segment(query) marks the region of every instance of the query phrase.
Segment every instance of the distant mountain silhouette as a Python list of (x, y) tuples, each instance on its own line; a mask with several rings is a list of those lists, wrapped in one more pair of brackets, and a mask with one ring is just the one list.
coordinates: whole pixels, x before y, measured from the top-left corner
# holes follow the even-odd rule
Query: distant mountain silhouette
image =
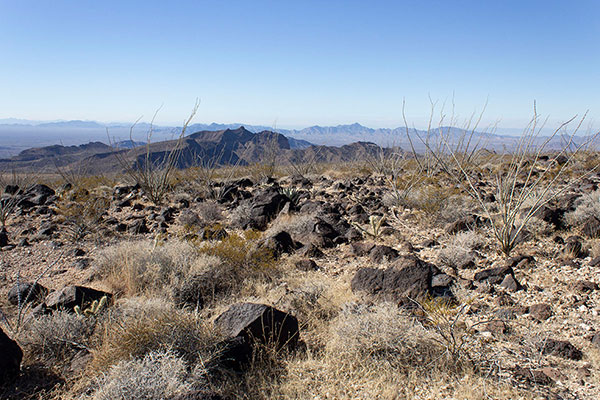
[(235, 129), (227, 129), (215, 131), (204, 130), (193, 133), (180, 140), (168, 140), (147, 144), (140, 142), (125, 142), (126, 146), (111, 146), (98, 142), (75, 146), (55, 145), (24, 150), (16, 156), (6, 159), (0, 159), (0, 170), (40, 171), (55, 172), (57, 168), (69, 169), (85, 167), (86, 173), (97, 174), (122, 171), (124, 167), (120, 161), (126, 160), (128, 166), (143, 166), (148, 161), (159, 164), (167, 158), (170, 152), (177, 148), (180, 152), (177, 163), (178, 169), (201, 165), (205, 163), (220, 165), (245, 165), (262, 161), (273, 154), (279, 163), (300, 162), (311, 160), (322, 162), (338, 162), (353, 161), (378, 150), (378, 146), (372, 143), (360, 142), (340, 147), (311, 145), (307, 142), (290, 139), (281, 134), (267, 130), (255, 133), (242, 126)]

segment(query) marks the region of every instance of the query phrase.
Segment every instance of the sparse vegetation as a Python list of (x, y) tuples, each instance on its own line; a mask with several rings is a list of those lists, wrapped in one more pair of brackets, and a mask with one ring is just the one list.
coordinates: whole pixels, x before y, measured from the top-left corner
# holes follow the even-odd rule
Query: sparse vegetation
[[(30, 301), (22, 292), (9, 304), (0, 302), (7, 331), (25, 351), (24, 372), (36, 366), (57, 376), (52, 395), (38, 393), (38, 398), (166, 398), (190, 395), (197, 390), (227, 398), (268, 399), (351, 398), (482, 398), (536, 398), (557, 391), (553, 382), (562, 379), (560, 388), (598, 394), (591, 378), (555, 378), (551, 370), (588, 369), (592, 377), (600, 371), (591, 342), (600, 321), (593, 311), (599, 295), (595, 266), (600, 228), (599, 194), (591, 160), (570, 143), (562, 153), (541, 151), (531, 133), (518, 143), (517, 152), (493, 156), (475, 151), (479, 138), (470, 127), (451, 143), (452, 131), (431, 128), (427, 136), (413, 137), (429, 149), (427, 154), (378, 149), (368, 161), (318, 165), (330, 171), (312, 177), (316, 165), (291, 167), (294, 175), (279, 177), (282, 160), (267, 152), (265, 164), (223, 166), (217, 160), (180, 173), (178, 190), (168, 184), (157, 202), (142, 185), (114, 184), (95, 178), (79, 178), (76, 186), (63, 185), (55, 197), (48, 195), (23, 209), (18, 202), (4, 222), (23, 242), (2, 250), (3, 297), (16, 281), (41, 282), (50, 292), (72, 283), (109, 292), (64, 308), (42, 306), (31, 312), (39, 303), (52, 301), (56, 293)], [(286, 321), (297, 319), (300, 343), (291, 348), (259, 340), (272, 321), (244, 314), (236, 323), (247, 317), (254, 325), (229, 330), (216, 323), (226, 310), (240, 302), (274, 307)], [(141, 220), (147, 229), (138, 232), (130, 227)], [(106, 231), (127, 232), (127, 238), (107, 235)], [(556, 346), (543, 353), (546, 341)], [(33, 265), (30, 273), (23, 260)]]
[[(184, 123), (179, 135), (173, 142), (172, 146), (164, 151), (157, 159), (153, 158), (150, 148), (153, 132), (154, 120), (158, 111), (155, 114), (150, 124), (146, 142), (145, 152), (134, 159), (131, 158), (136, 155), (136, 148), (129, 150), (124, 150), (116, 149), (115, 154), (121, 166), (129, 177), (137, 184), (141, 187), (145, 195), (154, 203), (159, 205), (162, 204), (171, 187), (173, 176), (178, 166), (178, 162), (181, 155), (182, 144), (187, 128), (193, 119), (199, 107), (199, 102), (197, 101), (189, 117)], [(130, 129), (130, 143), (134, 142), (132, 134), (135, 124)]]

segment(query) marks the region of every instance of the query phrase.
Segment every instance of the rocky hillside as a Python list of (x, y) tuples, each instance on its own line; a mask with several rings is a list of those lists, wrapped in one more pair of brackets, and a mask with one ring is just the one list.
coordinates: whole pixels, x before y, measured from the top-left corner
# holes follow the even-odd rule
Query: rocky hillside
[(182, 169), (209, 163), (213, 165), (246, 165), (264, 161), (265, 157), (274, 156), (279, 164), (286, 164), (290, 162), (346, 162), (362, 158), (377, 151), (377, 146), (362, 142), (340, 147), (324, 146), (312, 146), (306, 142), (288, 138), (280, 134), (268, 131), (253, 133), (243, 127), (236, 129), (227, 129), (219, 131), (200, 131), (184, 137), (181, 141), (171, 140), (151, 143), (149, 149), (144, 145), (131, 148), (131, 143), (121, 147), (112, 147), (99, 142), (76, 146), (62, 146), (58, 145), (24, 150), (19, 155), (6, 159), (0, 159), (0, 171), (18, 171), (55, 173), (57, 169), (81, 171), (91, 175), (118, 172), (134, 165), (143, 165), (147, 159), (154, 163), (159, 164), (167, 158), (169, 153), (177, 149), (180, 153), (177, 162), (177, 167)]
[[(162, 399), (339, 399), (343, 398), (480, 399), (483, 393), (494, 399), (596, 399), (600, 397), (600, 213), (598, 207), (600, 174), (593, 173), (569, 186), (587, 164), (580, 159), (556, 185), (565, 190), (528, 220), (507, 256), (490, 226), (498, 217), (485, 211), (452, 176), (440, 171), (422, 177), (419, 171), (406, 169), (402, 179), (413, 175), (421, 179), (400, 199), (390, 178), (367, 168), (320, 170), (312, 175), (251, 178), (241, 166), (235, 179), (211, 182), (211, 188), (186, 179), (173, 186), (163, 204), (153, 204), (139, 186), (116, 182), (83, 180), (77, 185), (5, 186), (2, 204), (17, 204), (0, 235), (0, 306), (3, 320), (0, 335), (0, 398), (83, 399), (139, 398)], [(191, 134), (186, 145), (212, 150), (223, 144), (233, 157), (237, 143), (260, 146), (262, 137), (239, 130)], [(488, 211), (501, 206), (493, 170), (488, 164), (474, 172), (475, 186)], [(546, 157), (527, 162), (538, 172), (557, 167)], [(294, 153), (283, 137), (277, 137), (280, 149)], [(522, 218), (533, 207), (529, 201), (519, 209)], [(332, 151), (360, 151), (362, 144)], [(529, 187), (524, 175), (515, 189)]]

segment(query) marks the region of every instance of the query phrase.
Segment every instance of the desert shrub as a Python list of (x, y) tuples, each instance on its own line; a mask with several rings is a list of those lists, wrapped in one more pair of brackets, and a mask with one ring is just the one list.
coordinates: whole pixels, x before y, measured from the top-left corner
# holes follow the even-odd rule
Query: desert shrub
[(425, 212), (427, 215), (436, 216), (447, 206), (450, 197), (455, 194), (454, 191), (450, 190), (446, 187), (441, 187), (434, 184), (429, 184), (418, 188), (414, 188), (406, 197), (406, 206)]
[(95, 338), (96, 344), (90, 366), (92, 373), (104, 372), (111, 366), (123, 361), (133, 358), (141, 358), (154, 351), (160, 351), (171, 350), (191, 363), (209, 360), (213, 346), (216, 340), (211, 328), (205, 320), (194, 314), (183, 310), (175, 309), (173, 305), (159, 299), (152, 299), (134, 298), (125, 300), (111, 308), (101, 327), (100, 332)]
[(340, 367), (352, 368), (355, 362), (363, 362), (368, 359), (372, 362), (383, 362), (405, 372), (416, 370), (439, 360), (444, 350), (434, 341), (433, 335), (421, 327), (402, 310), (393, 304), (383, 303), (372, 307), (360, 305), (345, 308), (331, 325), (331, 338), (327, 345), (327, 352), (340, 358)]
[(258, 240), (261, 236), (260, 232), (249, 230), (240, 235), (236, 234), (232, 234), (220, 241), (214, 242), (202, 242), (198, 244), (198, 250), (201, 254), (205, 254), (217, 257), (226, 264), (237, 270), (247, 270), (259, 272), (267, 272), (275, 268), (275, 258), (273, 252), (269, 249), (264, 247), (258, 246)]
[(537, 217), (533, 217), (527, 221), (525, 225), (525, 229), (528, 234), (529, 232), (529, 237), (533, 239), (534, 238), (539, 238), (547, 236), (551, 234), (555, 229), (553, 225)]
[(180, 275), (173, 284), (173, 298), (176, 304), (180, 306), (190, 306), (196, 308), (200, 308), (206, 305), (207, 302), (213, 302), (237, 290), (244, 281), (244, 277), (248, 276), (249, 272), (239, 269), (232, 265), (223, 262), (220, 258), (204, 254), (200, 254), (191, 266), (190, 270), (184, 275)]
[(59, 364), (68, 360), (79, 351), (86, 348), (89, 344), (89, 339), (93, 332), (96, 322), (95, 318), (82, 316), (62, 311), (58, 311), (51, 314), (32, 319), (25, 324), (20, 336), (22, 344), (28, 353), (44, 363), (48, 365)]
[(236, 207), (230, 214), (230, 223), (232, 227), (237, 228), (243, 228), (248, 222), (252, 220), (251, 213), (251, 205), (247, 203), (243, 203)]
[(455, 194), (448, 197), (441, 207), (436, 217), (439, 222), (446, 223), (451, 223), (467, 216), (471, 215), (477, 211), (476, 203), (470, 198), (460, 194)]
[(583, 196), (577, 200), (575, 210), (566, 214), (565, 216), (565, 220), (569, 226), (574, 227), (582, 224), (591, 218), (596, 218), (600, 219), (600, 189)]
[(200, 203), (197, 207), (197, 212), (199, 217), (204, 224), (213, 224), (223, 219), (222, 210), (218, 203), (211, 201), (205, 201), (207, 202)]
[(191, 210), (187, 209), (182, 211), (178, 217), (178, 223), (184, 227), (186, 227), (190, 228), (200, 224), (201, 220), (199, 215), (195, 212)]
[(461, 232), (451, 237), (447, 246), (440, 250), (438, 256), (440, 261), (449, 267), (456, 269), (460, 268), (470, 263), (475, 261), (475, 257), (474, 250), (480, 248), (484, 243), (483, 238), (475, 232), (470, 231), (466, 232)]
[(105, 279), (107, 283), (114, 292), (129, 295), (139, 294), (143, 292), (155, 292), (160, 291), (174, 281), (178, 275), (185, 274), (189, 269), (195, 259), (196, 253), (192, 245), (183, 241), (171, 240), (158, 245), (150, 241), (123, 242), (105, 249), (99, 253), (96, 259), (96, 264), (99, 275)]
[(64, 219), (67, 228), (65, 232), (67, 236), (71, 241), (75, 242), (82, 239), (87, 235), (95, 231), (104, 214), (108, 209), (110, 205), (110, 196), (102, 187), (97, 190), (91, 192), (83, 188), (64, 193), (57, 205), (57, 211)]
[(171, 351), (154, 351), (147, 354), (142, 358), (122, 361), (113, 366), (94, 383), (91, 395), (84, 397), (89, 400), (111, 400), (115, 399), (146, 400), (158, 400), (165, 399), (171, 396), (188, 392), (191, 388), (191, 384), (185, 381), (187, 375), (186, 364), (184, 360)]
[[(121, 167), (133, 182), (140, 186), (143, 192), (149, 200), (158, 205), (163, 203), (173, 187), (178, 164), (182, 153), (184, 139), (187, 128), (195, 115), (199, 106), (199, 102), (197, 101), (189, 117), (184, 123), (180, 133), (176, 139), (171, 141), (172, 145), (164, 151), (163, 155), (158, 157), (154, 157), (151, 148), (151, 142), (154, 126), (154, 119), (157, 113), (156, 112), (152, 120), (147, 135), (147, 140), (144, 153), (138, 154), (140, 148), (133, 148), (129, 150), (122, 150), (118, 149), (113, 153)], [(130, 140), (133, 141), (132, 134), (135, 124), (130, 129)]]

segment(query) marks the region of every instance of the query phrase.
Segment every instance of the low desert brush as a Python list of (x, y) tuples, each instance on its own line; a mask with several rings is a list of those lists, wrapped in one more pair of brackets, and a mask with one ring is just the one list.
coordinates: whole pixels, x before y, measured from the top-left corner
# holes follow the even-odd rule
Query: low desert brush
[(577, 200), (575, 210), (566, 214), (565, 219), (568, 225), (572, 227), (576, 227), (586, 222), (592, 218), (600, 219), (600, 189), (584, 195)]
[(207, 321), (194, 313), (176, 309), (170, 304), (159, 299), (149, 300), (141, 298), (125, 300), (111, 308), (104, 320), (95, 339), (96, 346), (92, 350), (93, 358), (89, 367), (90, 374), (94, 375), (107, 371), (109, 367), (132, 358), (141, 358), (154, 351), (160, 351), (171, 350), (191, 363), (204, 362), (212, 357), (211, 350), (216, 342), (216, 337)]
[(129, 295), (134, 295), (143, 293), (164, 291), (179, 275), (186, 273), (194, 262), (197, 254), (193, 246), (186, 242), (175, 240), (165, 241), (157, 245), (151, 241), (122, 242), (107, 248), (100, 252), (96, 259), (97, 272), (114, 292)]
[(29, 355), (34, 356), (49, 366), (58, 365), (68, 362), (69, 359), (79, 351), (88, 349), (90, 338), (93, 332), (96, 322), (95, 318), (88, 318), (64, 311), (57, 311), (52, 314), (41, 316), (37, 318), (29, 320), (24, 326), (20, 336), (20, 341), (23, 346)]
[(92, 393), (82, 398), (88, 400), (110, 400), (117, 399), (140, 400), (162, 400), (172, 396), (185, 394), (192, 389), (192, 384), (186, 380), (188, 375), (186, 362), (173, 352), (168, 351), (153, 351), (140, 358), (120, 361), (95, 380), (89, 389)]
[(59, 214), (63, 217), (67, 227), (66, 233), (68, 238), (74, 242), (82, 239), (87, 235), (95, 230), (110, 205), (110, 199), (106, 192), (91, 192), (86, 189), (80, 188), (79, 189), (64, 193), (58, 203), (57, 208)]
[(220, 241), (214, 242), (202, 242), (198, 244), (197, 248), (200, 253), (214, 256), (219, 258), (226, 264), (238, 269), (244, 269), (267, 272), (275, 268), (275, 258), (273, 253), (270, 249), (258, 246), (258, 240), (261, 236), (260, 232), (249, 230), (240, 235), (236, 234), (232, 234)]

